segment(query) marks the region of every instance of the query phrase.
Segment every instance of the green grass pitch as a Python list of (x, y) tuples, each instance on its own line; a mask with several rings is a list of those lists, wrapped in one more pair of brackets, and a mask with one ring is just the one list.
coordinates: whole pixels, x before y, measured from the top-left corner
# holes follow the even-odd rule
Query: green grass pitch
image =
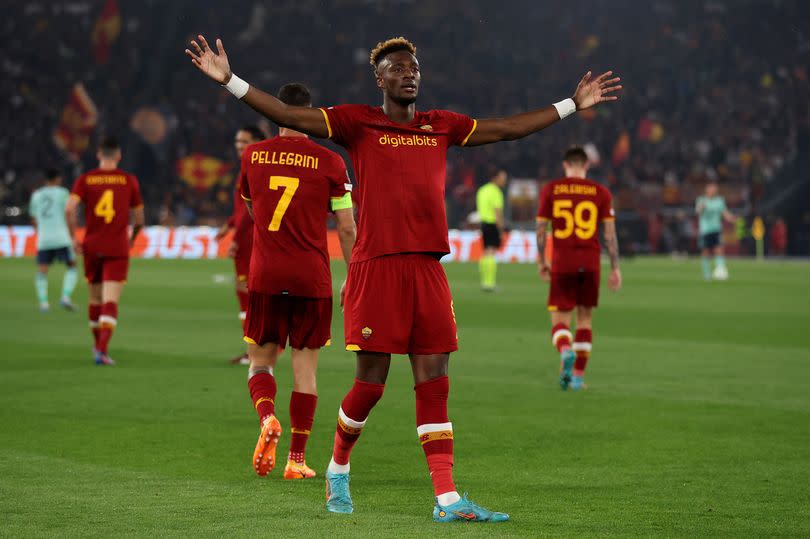
[[(459, 488), (484, 506), (509, 512), (513, 521), (499, 525), (436, 525), (431, 522), (432, 490), (415, 429), (412, 381), (406, 359), (395, 359), (386, 390), (353, 455), (352, 487), (356, 510), (351, 516), (329, 514), (324, 507), (322, 474), (328, 461), (338, 405), (354, 376), (354, 356), (342, 350), (342, 317), (336, 313), (333, 333), (336, 345), (322, 353), (319, 374), (320, 401), (307, 459), (320, 476), (308, 482), (284, 482), (278, 468), (265, 479), (254, 476), (250, 461), (259, 426), (247, 394), (245, 368), (225, 364), (242, 347), (231, 284), (215, 282), (215, 274), (231, 275), (229, 261), (133, 261), (111, 350), (119, 365), (106, 369), (92, 365), (85, 311), (38, 313), (33, 293), (33, 260), (2, 260), (0, 266), (0, 536), (261, 536), (274, 537), (377, 536), (445, 537), (460, 536), (810, 536), (810, 263), (730, 261), (731, 281), (703, 283), (698, 262), (642, 258), (624, 263), (625, 288), (618, 295), (603, 291), (603, 304), (595, 316), (595, 337), (586, 393), (564, 393), (557, 388), (557, 360), (549, 342), (549, 322), (544, 306), (546, 290), (530, 264), (499, 267), (500, 293), (487, 296), (478, 290), (476, 265), (447, 266), (455, 301), (461, 348), (452, 358), (450, 414), (456, 433), (456, 477)], [(291, 375), (286, 353), (278, 369), (278, 415), (286, 427)], [(57, 266), (51, 273), (51, 297), (57, 294), (63, 269)], [(284, 456), (290, 438), (284, 433), (279, 454)], [(86, 305), (86, 291), (80, 287), (75, 299)], [(335, 265), (335, 280), (343, 277), (343, 267)]]

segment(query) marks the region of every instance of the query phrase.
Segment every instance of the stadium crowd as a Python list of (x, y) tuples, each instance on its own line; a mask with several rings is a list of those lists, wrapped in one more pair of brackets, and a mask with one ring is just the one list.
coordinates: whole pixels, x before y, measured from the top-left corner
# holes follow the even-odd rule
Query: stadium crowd
[[(231, 178), (237, 165), (232, 146), (233, 133), (240, 125), (257, 122), (257, 116), (230, 96), (204, 85), (182, 54), (183, 43), (200, 31), (222, 37), (236, 72), (268, 91), (294, 79), (313, 87), (317, 104), (376, 103), (380, 100), (368, 63), (368, 51), (378, 40), (402, 33), (417, 44), (424, 74), (420, 107), (448, 108), (475, 116), (495, 116), (542, 106), (571, 94), (585, 69), (615, 68), (622, 76), (626, 90), (619, 106), (602, 108), (523, 141), (451, 153), (447, 195), (451, 226), (459, 226), (473, 208), (475, 189), (499, 166), (515, 177), (545, 180), (560, 174), (560, 155), (572, 143), (586, 143), (596, 164), (591, 173), (614, 190), (618, 211), (644, 218), (688, 207), (708, 179), (718, 179), (731, 207), (755, 208), (767, 185), (797, 153), (797, 132), (809, 128), (810, 34), (797, 27), (785, 32), (784, 13), (792, 13), (794, 21), (807, 20), (808, 7), (800, 0), (773, 0), (739, 5), (728, 0), (634, 2), (597, 0), (606, 9), (588, 10), (590, 3), (556, 0), (527, 11), (520, 3), (344, 0), (332, 3), (307, 0), (279, 7), (259, 1), (224, 18), (215, 15), (218, 2), (161, 2), (157, 0), (115, 4), (120, 30), (110, 41), (108, 61), (92, 36), (104, 3), (87, 0), (15, 2), (4, 8), (0, 91), (5, 126), (0, 138), (2, 222), (24, 221), (22, 209), (44, 166), (58, 166), (72, 176), (94, 162), (92, 150), (73, 162), (50, 141), (73, 84), (83, 82), (99, 113), (90, 148), (101, 133), (116, 133), (124, 144), (124, 165), (135, 170), (141, 179), (150, 223), (214, 224), (230, 211)], [(177, 161), (193, 153), (225, 162), (212, 179), (181, 181)]]

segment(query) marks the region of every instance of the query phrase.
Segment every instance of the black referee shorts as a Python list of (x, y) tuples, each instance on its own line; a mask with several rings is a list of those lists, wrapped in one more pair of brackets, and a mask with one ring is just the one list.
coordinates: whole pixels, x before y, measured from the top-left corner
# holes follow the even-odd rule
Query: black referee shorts
[(481, 228), (483, 243), (485, 248), (500, 248), (501, 244), (501, 234), (496, 224), (490, 223), (482, 223)]

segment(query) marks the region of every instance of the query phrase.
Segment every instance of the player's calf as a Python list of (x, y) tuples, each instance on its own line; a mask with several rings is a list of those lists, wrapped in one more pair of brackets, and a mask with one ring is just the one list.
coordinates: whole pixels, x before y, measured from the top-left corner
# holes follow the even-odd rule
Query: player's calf
[(275, 467), (275, 453), (277, 444), (282, 431), (281, 426), (275, 415), (275, 399), (277, 388), (272, 372), (272, 368), (268, 366), (250, 367), (248, 375), (248, 386), (252, 401), (259, 417), (261, 425), (261, 431), (254, 451), (252, 463), (257, 475), (264, 476)]
[(592, 330), (589, 328), (577, 329), (575, 339), (572, 348), (576, 355), (572, 374), (571, 389), (578, 390), (585, 388), (584, 379), (585, 370), (589, 359), (592, 348)]
[(384, 384), (375, 384), (356, 379), (353, 386), (343, 400), (339, 412), (333, 448), (333, 453), (326, 472), (326, 505), (329, 512), (344, 513), (350, 513), (354, 510), (349, 489), (350, 454), (361, 434), (370, 412), (382, 396), (384, 391)]
[(311, 430), (317, 403), (317, 395), (293, 391), (290, 400), (290, 424), (291, 440), (287, 463), (284, 474), (284, 479), (301, 479), (314, 477), (317, 473), (306, 465), (305, 454), (306, 446)]
[(552, 328), (552, 343), (560, 354), (560, 385), (563, 390), (567, 389), (572, 379), (572, 372), (575, 360), (575, 354), (571, 348), (572, 334), (567, 324), (561, 323), (556, 323)]

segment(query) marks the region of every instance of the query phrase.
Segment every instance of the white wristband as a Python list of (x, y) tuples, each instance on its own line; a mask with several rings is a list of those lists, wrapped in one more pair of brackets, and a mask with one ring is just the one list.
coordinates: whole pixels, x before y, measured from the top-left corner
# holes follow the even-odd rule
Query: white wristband
[(572, 98), (568, 98), (564, 100), (553, 104), (556, 109), (561, 120), (572, 114), (576, 111), (576, 105)]
[(238, 99), (241, 99), (247, 93), (249, 88), (249, 84), (234, 74), (232, 73), (231, 77), (227, 84), (223, 86)]

